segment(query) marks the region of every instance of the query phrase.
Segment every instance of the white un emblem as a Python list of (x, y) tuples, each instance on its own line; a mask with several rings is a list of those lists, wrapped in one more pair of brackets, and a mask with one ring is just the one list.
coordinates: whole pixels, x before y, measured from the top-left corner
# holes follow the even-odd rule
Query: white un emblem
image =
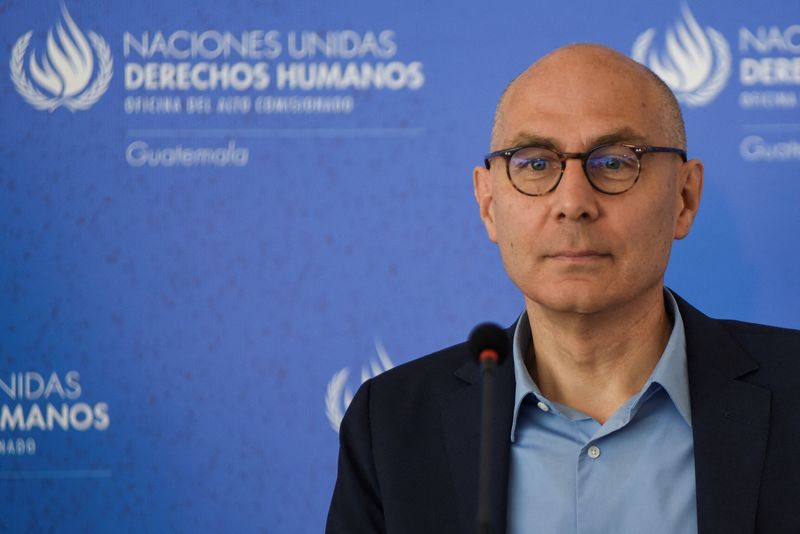
[[(328, 384), (325, 398), (326, 414), (331, 428), (338, 432), (345, 412), (354, 396), (353, 390), (347, 386), (349, 370), (346, 366), (333, 375)], [(372, 359), (369, 366), (363, 366), (361, 372), (361, 384), (385, 371), (392, 369), (394, 365), (381, 341), (376, 339), (375, 344), (378, 360)]]
[(731, 54), (727, 41), (718, 31), (710, 27), (702, 29), (685, 3), (681, 8), (683, 20), (678, 20), (673, 28), (668, 29), (664, 41), (664, 50), (659, 51), (653, 44), (657, 29), (651, 28), (640, 34), (633, 45), (632, 54), (633, 59), (647, 66), (668, 84), (679, 101), (689, 106), (702, 106), (711, 102), (724, 87), (730, 74), (731, 64)]
[[(72, 19), (66, 7), (62, 5), (63, 24), (59, 21), (55, 29), (48, 31), (46, 49), (38, 58), (33, 47), (28, 54), (29, 45), (33, 32), (29, 31), (17, 39), (13, 48), (10, 61), (11, 78), (17, 90), (25, 100), (37, 109), (51, 111), (63, 106), (72, 111), (89, 109), (106, 91), (113, 73), (113, 62), (108, 44), (99, 34), (89, 31), (86, 37)], [(27, 70), (25, 67), (27, 55)]]

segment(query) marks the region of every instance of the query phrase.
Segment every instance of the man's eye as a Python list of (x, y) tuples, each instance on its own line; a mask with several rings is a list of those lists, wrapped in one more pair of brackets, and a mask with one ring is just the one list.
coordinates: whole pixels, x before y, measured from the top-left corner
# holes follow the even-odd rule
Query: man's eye
[(626, 170), (635, 167), (635, 160), (624, 156), (608, 155), (592, 158), (588, 162), (588, 167), (600, 171), (615, 171)]
[(549, 169), (549, 164), (547, 160), (543, 159), (534, 159), (529, 162), (529, 166), (532, 170), (537, 171), (545, 171)]
[(614, 157), (608, 156), (601, 160), (600, 164), (604, 169), (611, 170), (616, 170), (620, 169), (623, 165), (622, 159)]

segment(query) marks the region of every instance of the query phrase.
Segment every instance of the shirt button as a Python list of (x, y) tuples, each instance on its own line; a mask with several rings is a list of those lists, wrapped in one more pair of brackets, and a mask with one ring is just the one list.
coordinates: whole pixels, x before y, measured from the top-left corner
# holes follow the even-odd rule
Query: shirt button
[(587, 455), (592, 459), (596, 459), (600, 456), (601, 452), (598, 446), (590, 446), (587, 452)]
[(541, 401), (540, 400), (537, 404), (538, 408), (545, 412), (549, 412), (549, 408), (548, 405)]

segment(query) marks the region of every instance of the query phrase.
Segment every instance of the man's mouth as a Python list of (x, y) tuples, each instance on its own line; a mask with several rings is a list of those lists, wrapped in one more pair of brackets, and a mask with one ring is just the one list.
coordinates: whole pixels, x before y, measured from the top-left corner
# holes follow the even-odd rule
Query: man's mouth
[(589, 262), (607, 258), (610, 257), (610, 254), (596, 250), (588, 249), (565, 249), (546, 255), (546, 258), (563, 261), (579, 263), (582, 262)]

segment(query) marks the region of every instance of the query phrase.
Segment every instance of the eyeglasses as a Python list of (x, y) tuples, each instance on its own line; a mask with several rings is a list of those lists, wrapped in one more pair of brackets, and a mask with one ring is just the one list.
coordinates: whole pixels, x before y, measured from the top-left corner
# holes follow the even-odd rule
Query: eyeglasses
[(493, 152), (485, 156), (484, 162), (486, 169), (490, 169), (490, 159), (502, 156), (506, 162), (507, 175), (512, 185), (521, 193), (531, 196), (540, 196), (554, 191), (559, 184), (569, 159), (580, 159), (586, 176), (593, 188), (603, 193), (613, 195), (620, 194), (630, 189), (638, 180), (641, 168), (640, 158), (646, 153), (674, 153), (680, 155), (683, 161), (687, 161), (686, 151), (680, 148), (666, 147), (642, 146), (627, 144), (605, 144), (581, 153), (561, 153), (552, 149), (538, 146), (522, 146)]

